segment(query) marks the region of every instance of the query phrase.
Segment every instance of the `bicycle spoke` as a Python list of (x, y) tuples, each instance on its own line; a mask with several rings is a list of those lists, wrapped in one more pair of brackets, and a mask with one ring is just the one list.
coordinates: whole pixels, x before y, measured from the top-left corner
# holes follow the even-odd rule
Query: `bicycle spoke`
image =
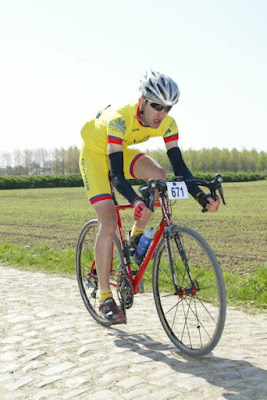
[[(207, 335), (211, 338), (211, 337), (206, 329), (202, 323), (199, 319), (197, 314), (198, 314), (197, 310), (196, 313), (192, 308), (190, 303), (188, 306), (188, 309), (189, 307), (196, 318), (197, 322), (198, 321), (197, 327), (199, 330), (200, 326), (201, 326)], [(212, 319), (214, 318), (211, 315)], [(195, 302), (195, 297), (194, 300)], [(186, 302), (186, 299), (185, 300)], [(191, 300), (190, 301), (191, 303)]]
[(202, 305), (202, 306), (209, 315), (210, 317), (214, 322), (215, 324), (216, 322), (216, 320), (215, 319), (209, 311), (207, 307), (205, 305), (201, 298), (198, 297), (200, 296), (196, 296), (196, 297)]
[(183, 337), (185, 329), (186, 328), (190, 344), (190, 347), (192, 347), (191, 337), (190, 336), (190, 332), (188, 324), (188, 316), (189, 312), (189, 308), (188, 306), (187, 313), (188, 314), (185, 314), (184, 307), (184, 301), (183, 304), (183, 311), (185, 320), (184, 323), (183, 331), (181, 337), (181, 341), (183, 341)]
[[(179, 306), (179, 305), (183, 300), (184, 299), (180, 299), (174, 306), (172, 306), (169, 310), (165, 311), (165, 314), (167, 314), (171, 312), (174, 308)], [(173, 296), (173, 294), (171, 295), (167, 295), (169, 296)], [(168, 296), (163, 296), (166, 297)]]
[(179, 306), (180, 302), (177, 302), (176, 307), (175, 313), (173, 317), (173, 319), (172, 328), (173, 328), (175, 321)]
[(201, 346), (202, 348), (203, 346), (203, 345), (201, 333), (200, 327), (201, 323), (200, 319), (199, 321), (197, 310), (195, 297), (194, 299), (195, 313), (197, 317), (197, 321), (198, 327), (199, 335)]

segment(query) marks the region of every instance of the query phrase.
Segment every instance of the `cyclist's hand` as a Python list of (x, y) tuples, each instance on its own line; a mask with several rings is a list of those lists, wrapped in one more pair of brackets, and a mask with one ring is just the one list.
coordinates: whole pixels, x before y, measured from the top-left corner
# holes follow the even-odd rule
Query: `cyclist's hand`
[(209, 203), (206, 205), (206, 209), (210, 212), (217, 212), (220, 204), (220, 198), (218, 195), (215, 200), (211, 197), (208, 197), (208, 199)]
[(217, 212), (220, 204), (220, 198), (218, 195), (215, 200), (212, 198), (210, 194), (201, 193), (197, 198), (197, 200), (202, 207), (206, 210), (212, 212)]
[(134, 209), (134, 217), (137, 221), (138, 220), (142, 218), (142, 214), (146, 207), (145, 203), (141, 200), (136, 200), (133, 205)]

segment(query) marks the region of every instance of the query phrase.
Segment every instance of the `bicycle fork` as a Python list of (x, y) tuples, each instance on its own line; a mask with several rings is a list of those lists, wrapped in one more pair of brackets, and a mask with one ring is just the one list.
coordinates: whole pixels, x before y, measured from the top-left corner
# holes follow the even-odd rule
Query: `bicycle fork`
[[(166, 246), (169, 261), (174, 289), (174, 295), (178, 295), (181, 299), (188, 295), (192, 295), (194, 296), (199, 289), (197, 285), (197, 282), (195, 283), (189, 268), (185, 252), (182, 244), (178, 234), (173, 235), (171, 232), (166, 231), (164, 234), (164, 238)], [(186, 288), (179, 286), (176, 278), (175, 273), (173, 259), (170, 244), (170, 237), (174, 237), (181, 259), (184, 265), (191, 283), (191, 286)]]

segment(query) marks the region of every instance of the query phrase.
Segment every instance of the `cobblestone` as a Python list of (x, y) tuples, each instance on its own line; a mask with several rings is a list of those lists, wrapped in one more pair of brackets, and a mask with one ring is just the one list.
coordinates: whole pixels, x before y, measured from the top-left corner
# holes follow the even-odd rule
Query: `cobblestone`
[(128, 389), (130, 389), (136, 387), (141, 384), (145, 382), (146, 381), (142, 378), (137, 376), (132, 376), (130, 377), (125, 379), (117, 383), (116, 385), (121, 387), (127, 390)]
[(267, 321), (266, 314), (250, 315), (229, 307), (223, 337), (211, 355), (199, 359), (185, 358), (171, 343), (164, 332), (158, 319), (151, 294), (143, 294), (135, 296), (135, 303), (128, 313), (128, 324), (107, 329), (97, 324), (85, 309), (75, 280), (5, 267), (0, 267), (1, 280), (0, 293), (1, 314), (0, 323), (0, 400), (66, 400), (70, 399), (111, 400), (155, 400), (187, 399), (193, 395), (202, 400), (260, 400), (267, 399)]

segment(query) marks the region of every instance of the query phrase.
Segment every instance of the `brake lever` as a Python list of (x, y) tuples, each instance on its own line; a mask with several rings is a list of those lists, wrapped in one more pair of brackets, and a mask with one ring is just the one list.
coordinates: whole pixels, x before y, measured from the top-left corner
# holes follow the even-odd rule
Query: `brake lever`
[(154, 211), (154, 206), (155, 196), (155, 192), (156, 186), (157, 188), (156, 181), (154, 179), (150, 179), (148, 182), (148, 184), (151, 190), (150, 189), (150, 193), (148, 201), (148, 207), (153, 213)]
[(215, 180), (217, 184), (217, 188), (219, 192), (219, 194), (221, 198), (224, 205), (226, 205), (225, 198), (224, 200), (223, 190), (221, 184), (223, 181), (223, 179), (221, 175), (219, 174), (217, 174), (215, 178)]
[(224, 198), (222, 186), (221, 186), (218, 188), (220, 196), (224, 205), (226, 205), (225, 199)]
[(155, 195), (155, 191), (153, 187), (151, 190), (151, 193), (149, 197), (149, 205), (148, 203), (149, 208), (153, 213), (154, 211), (154, 205)]
[[(208, 186), (210, 190), (210, 194), (213, 199), (216, 200), (217, 194), (216, 195), (216, 190), (220, 191), (219, 192), (219, 194), (223, 204), (226, 205), (225, 198), (224, 200), (223, 190), (221, 184), (223, 181), (222, 175), (218, 174), (214, 177), (216, 178)], [(202, 209), (202, 212), (206, 212), (208, 211), (204, 206)]]

